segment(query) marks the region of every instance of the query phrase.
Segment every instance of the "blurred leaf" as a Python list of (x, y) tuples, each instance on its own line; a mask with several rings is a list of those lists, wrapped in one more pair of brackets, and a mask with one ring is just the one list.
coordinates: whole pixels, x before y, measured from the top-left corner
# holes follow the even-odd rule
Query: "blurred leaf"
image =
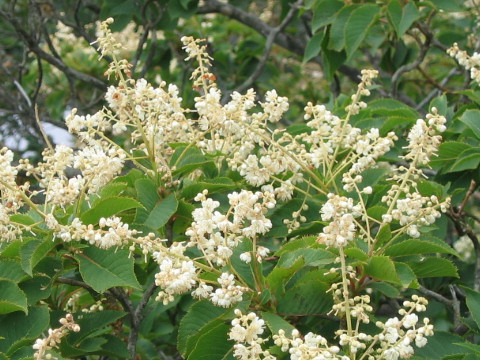
[(321, 0), (316, 2), (315, 7), (313, 8), (312, 31), (315, 35), (320, 28), (324, 26), (329, 25), (335, 20), (335, 16), (338, 11), (344, 6), (344, 2), (337, 0)]
[(472, 130), (475, 136), (479, 139), (480, 139), (480, 110), (466, 110), (459, 119)]
[(347, 59), (351, 58), (356, 49), (358, 48), (365, 38), (369, 29), (375, 21), (380, 9), (376, 4), (365, 4), (354, 10), (353, 10), (345, 25), (345, 47), (347, 54)]
[(324, 32), (320, 32), (316, 34), (315, 34), (309, 41), (306, 47), (304, 56), (303, 60), (303, 64), (309, 61), (320, 53), (322, 41), (324, 36)]
[(480, 327), (480, 293), (469, 288), (465, 287), (463, 287), (463, 288), (466, 293), (466, 303), (472, 317), (479, 327)]

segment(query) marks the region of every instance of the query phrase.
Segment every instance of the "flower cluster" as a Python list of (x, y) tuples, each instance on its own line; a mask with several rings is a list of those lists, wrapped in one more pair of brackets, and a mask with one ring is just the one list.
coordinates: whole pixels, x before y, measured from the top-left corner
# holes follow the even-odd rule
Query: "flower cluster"
[(419, 119), (409, 132), (408, 137), (409, 143), (406, 147), (408, 153), (402, 158), (409, 161), (409, 167), (399, 166), (396, 170), (391, 179), (395, 182), (388, 190), (386, 195), (382, 197), (382, 201), (390, 206), (389, 211), (382, 216), (383, 223), (388, 223), (394, 220), (400, 221), (400, 225), (405, 227), (408, 234), (413, 237), (419, 237), (418, 225), (432, 225), (436, 218), (440, 217), (441, 212), (446, 212), (450, 205), (450, 199), (441, 202), (434, 196), (425, 197), (420, 194), (417, 189), (417, 182), (423, 175), (422, 169), (419, 167), (428, 165), (431, 157), (436, 154), (442, 138), (437, 134), (446, 130), (445, 124), (446, 120), (444, 116), (439, 115), (437, 110), (434, 106), (426, 117), (427, 121)]
[(272, 225), (271, 221), (265, 215), (267, 211), (275, 206), (275, 200), (272, 194), (268, 192), (258, 192), (254, 193), (243, 189), (240, 193), (234, 192), (228, 195), (230, 207), (226, 215), (216, 210), (220, 205), (219, 202), (206, 197), (209, 191), (205, 190), (194, 198), (197, 201), (201, 201), (201, 207), (196, 209), (192, 212), (193, 221), (190, 228), (184, 233), (191, 238), (188, 246), (195, 246), (199, 248), (204, 255), (206, 260), (221, 265), (225, 265), (232, 255), (235, 247), (242, 241), (243, 237), (252, 238), (266, 233), (271, 229)]
[(328, 196), (329, 200), (321, 207), (321, 216), (323, 221), (330, 221), (328, 225), (324, 227), (322, 232), (319, 236), (317, 241), (328, 246), (337, 247), (345, 247), (348, 243), (354, 239), (356, 231), (355, 221), (354, 218), (361, 215), (361, 208), (353, 203), (353, 199), (344, 197), (330, 193)]
[(52, 354), (47, 352), (53, 349), (58, 347), (63, 337), (69, 333), (69, 331), (78, 332), (80, 331), (80, 326), (74, 322), (73, 316), (71, 314), (67, 314), (65, 317), (60, 319), (59, 321), (62, 326), (60, 328), (52, 329), (48, 329), (48, 336), (45, 338), (37, 339), (32, 349), (36, 350), (33, 356), (35, 360), (49, 359), (57, 359)]
[(472, 56), (469, 56), (467, 52), (459, 48), (457, 43), (454, 43), (452, 47), (447, 50), (447, 54), (456, 59), (460, 65), (464, 67), (465, 69), (470, 71), (470, 77), (479, 84), (480, 82), (480, 55), (478, 52), (474, 52)]
[(413, 312), (425, 312), (428, 301), (424, 298), (413, 295), (412, 298), (413, 301), (405, 301), (403, 304), (404, 308), (399, 310), (399, 315), (403, 316), (400, 320), (396, 317), (388, 319), (385, 323), (379, 322), (375, 324), (383, 330), (377, 337), (379, 344), (376, 353), (387, 360), (393, 360), (410, 358), (414, 354), (413, 343), (418, 347), (424, 347), (427, 343), (426, 336), (433, 336), (433, 325), (430, 324), (428, 318), (424, 318), (420, 325), (418, 316)]
[(229, 339), (235, 341), (234, 350), (234, 356), (241, 360), (262, 359), (273, 360), (276, 358), (268, 352), (268, 351), (262, 349), (261, 345), (265, 340), (261, 336), (264, 332), (265, 326), (265, 322), (252, 312), (245, 315), (238, 309), (235, 309), (236, 318), (233, 319), (231, 323), (232, 327), (229, 333)]
[[(285, 330), (279, 330), (277, 334), (273, 334), (273, 342), (284, 352), (289, 352), (291, 360), (322, 359), (352, 360), (348, 353), (354, 357), (358, 354), (364, 359), (374, 360), (379, 359), (394, 360), (410, 358), (414, 352), (413, 346), (422, 347), (427, 344), (427, 337), (433, 335), (433, 327), (425, 317), (422, 322), (416, 313), (424, 312), (429, 301), (414, 294), (411, 301), (404, 301), (403, 308), (399, 310), (400, 319), (396, 317), (390, 318), (385, 322), (377, 321), (375, 325), (382, 330), (374, 336), (359, 331), (358, 324), (355, 330), (339, 330), (335, 333), (338, 337), (338, 345), (330, 345), (323, 336), (310, 332), (303, 337), (295, 328), (288, 337)], [(234, 356), (241, 360), (257, 358), (265, 358), (274, 359), (270, 353), (263, 350), (261, 345), (267, 340), (261, 337), (264, 332), (264, 321), (260, 319), (253, 313), (244, 316), (238, 308), (235, 312), (237, 317), (232, 322), (232, 327), (229, 334), (230, 339), (235, 341), (234, 350)], [(356, 304), (351, 310), (362, 323), (369, 323), (360, 319), (369, 317), (364, 315), (373, 311), (367, 294), (354, 299)]]

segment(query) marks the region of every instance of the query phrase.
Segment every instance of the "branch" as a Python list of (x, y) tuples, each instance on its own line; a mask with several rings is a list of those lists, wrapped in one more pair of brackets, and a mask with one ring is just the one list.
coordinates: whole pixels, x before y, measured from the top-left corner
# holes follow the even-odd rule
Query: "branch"
[(420, 49), (420, 53), (415, 61), (409, 64), (406, 64), (397, 69), (397, 70), (393, 75), (391, 81), (391, 91), (394, 98), (397, 94), (397, 84), (400, 78), (403, 74), (412, 70), (418, 67), (423, 61), (430, 47), (432, 37), (427, 35), (424, 44), (419, 41)]
[(104, 91), (106, 88), (106, 84), (97, 78), (68, 67), (62, 60), (50, 54), (43, 50), (31, 35), (24, 30), (16, 17), (4, 11), (0, 11), (0, 15), (13, 26), (19, 36), (25, 43), (32, 52), (42, 59), (61, 70), (65, 75), (70, 76), (76, 79), (90, 84)]

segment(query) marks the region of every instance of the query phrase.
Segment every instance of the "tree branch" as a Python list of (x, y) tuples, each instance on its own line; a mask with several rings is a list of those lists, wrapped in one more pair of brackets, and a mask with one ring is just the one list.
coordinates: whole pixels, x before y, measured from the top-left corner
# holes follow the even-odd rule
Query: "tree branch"
[(48, 53), (41, 48), (36, 40), (24, 30), (16, 17), (4, 11), (0, 11), (0, 16), (2, 17), (13, 26), (19, 36), (25, 43), (32, 52), (42, 59), (61, 70), (66, 76), (70, 76), (76, 79), (90, 84), (104, 91), (106, 90), (106, 84), (97, 78), (68, 67), (62, 60)]

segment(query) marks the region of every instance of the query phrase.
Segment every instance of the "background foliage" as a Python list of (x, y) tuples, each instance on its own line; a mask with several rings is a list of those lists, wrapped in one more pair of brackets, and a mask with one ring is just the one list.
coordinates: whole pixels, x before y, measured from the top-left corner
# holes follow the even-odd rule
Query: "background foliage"
[[(0, 4), (0, 129), (4, 143), (15, 134), (24, 139), (15, 154), (18, 158), (26, 154), (36, 160), (46, 143), (34, 115), (37, 107), (41, 122), (66, 129), (64, 117), (75, 106), (81, 114), (91, 114), (105, 106), (104, 95), (110, 82), (103, 75), (111, 59), (107, 55), (99, 62), (95, 42), (99, 20), (115, 17), (112, 29), (124, 45), (122, 55), (132, 63), (131, 75), (157, 84), (161, 81), (178, 84), (185, 108), (192, 108), (196, 94), (189, 79), (193, 65), (185, 61), (180, 39), (184, 34), (206, 39), (214, 64), (213, 71), (226, 102), (230, 93), (254, 88), (260, 101), (271, 87), (290, 99), (290, 108), (279, 124), (293, 134), (307, 131), (303, 122), (303, 108), (308, 101), (322, 103), (341, 117), (360, 78), (360, 69), (373, 68), (380, 72), (367, 108), (351, 120), (355, 126), (364, 129), (378, 127), (382, 136), (393, 130), (401, 140), (381, 160), (397, 165), (406, 165), (399, 157), (407, 143), (405, 135), (418, 118), (423, 118), (433, 106), (448, 119), (439, 155), (425, 171), (430, 180), (420, 183), (422, 195), (452, 196), (452, 208), (432, 226), (422, 229), (427, 235), (389, 246), (382, 256), (370, 257), (360, 249), (350, 249), (351, 264), (361, 266), (366, 277), (374, 279), (372, 298), (378, 318), (392, 316), (406, 296), (420, 292), (431, 301), (427, 313), (437, 329), (428, 346), (415, 352), (416, 359), (473, 359), (479, 356), (478, 338), (480, 322), (480, 243), (478, 237), (478, 184), (480, 180), (480, 93), (477, 82), (445, 52), (456, 42), (471, 55), (479, 50), (478, 23), (480, 12), (478, 1), (342, 1), (336, 0), (284, 1), (177, 1), (109, 0), (43, 1), (9, 0)], [(82, 332), (68, 334), (58, 349), (58, 358), (119, 358), (172, 359), (182, 357), (190, 360), (231, 358), (232, 342), (225, 341), (234, 309), (223, 309), (185, 295), (166, 305), (154, 301), (156, 262), (144, 262), (141, 253), (129, 258), (127, 249), (103, 250), (84, 243), (63, 244), (46, 231), (43, 238), (25, 235), (22, 241), (0, 244), (0, 359), (32, 358), (32, 343), (49, 328), (55, 328), (66, 310), (75, 313)], [(308, 201), (307, 222), (290, 234), (284, 221), (303, 204), (297, 196), (267, 215), (274, 225), (263, 244), (273, 250), (273, 259), (262, 264), (262, 272), (268, 285), (258, 298), (237, 304), (238, 308), (260, 310), (271, 332), (293, 325), (301, 331), (315, 331), (331, 338), (338, 323), (330, 314), (332, 295), (324, 293), (334, 281), (324, 274), (337, 255), (314, 242), (323, 225), (318, 212), (326, 197)], [(123, 174), (92, 197), (81, 218), (84, 223), (97, 224), (100, 218), (118, 214), (126, 222), (139, 224), (173, 241), (181, 241), (191, 221), (197, 193), (206, 188), (224, 205), (227, 193), (247, 186), (237, 172), (217, 170), (211, 159), (193, 151), (176, 170), (180, 176), (201, 169), (204, 177), (186, 181), (167, 197), (150, 178), (135, 169)], [(239, 261), (236, 265), (247, 283), (253, 287), (254, 270)], [(366, 184), (375, 185), (375, 194), (382, 193), (382, 184), (374, 184), (380, 173), (373, 171), (364, 175)], [(368, 209), (371, 218), (382, 217), (379, 194)], [(13, 221), (28, 225), (39, 221), (32, 214), (18, 215)], [(252, 244), (244, 240), (234, 255), (250, 250)], [(80, 315), (83, 309), (97, 310), (100, 305), (104, 310)], [(122, 144), (127, 138), (119, 137), (114, 140)]]

